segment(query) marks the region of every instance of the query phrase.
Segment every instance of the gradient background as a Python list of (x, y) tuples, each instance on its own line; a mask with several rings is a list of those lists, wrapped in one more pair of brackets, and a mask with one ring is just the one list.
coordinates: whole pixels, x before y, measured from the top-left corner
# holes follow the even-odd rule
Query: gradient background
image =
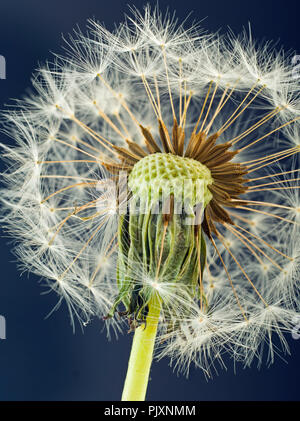
[[(100, 320), (95, 320), (82, 332), (78, 324), (74, 335), (70, 326), (68, 313), (63, 305), (48, 318), (44, 319), (58, 301), (54, 293), (46, 294), (37, 277), (22, 275), (18, 272), (8, 239), (1, 232), (0, 247), (0, 313), (7, 319), (7, 339), (0, 341), (0, 400), (120, 400), (132, 336), (125, 334), (117, 340), (107, 341)], [(121, 22), (124, 12), (128, 12), (127, 3), (141, 6), (146, 2), (122, 0), (52, 0), (48, 1), (34, 0), (0, 0), (0, 55), (5, 56), (7, 63), (7, 80), (0, 80), (0, 108), (12, 98), (20, 97), (30, 85), (30, 76), (37, 64), (51, 57), (51, 51), (59, 51), (62, 44), (61, 33), (68, 34), (77, 23), (83, 29), (87, 18), (92, 17), (105, 22), (106, 26), (112, 29), (114, 22)], [(228, 360), (228, 370), (221, 370), (218, 376), (207, 382), (200, 370), (191, 369), (189, 379), (176, 375), (168, 365), (167, 359), (153, 365), (147, 398), (151, 400), (299, 400), (299, 384), (300, 342), (287, 335), (292, 355), (283, 359), (277, 358), (274, 365), (257, 370), (255, 366), (244, 371), (239, 365), (234, 372), (233, 364)], [(184, 18), (191, 10), (195, 19), (206, 18), (203, 24), (210, 31), (220, 30), (225, 31), (228, 26), (238, 33), (250, 20), (254, 38), (278, 41), (278, 46), (295, 50), (300, 54), (299, 26), (299, 6), (297, 1), (285, 1), (253, 0), (249, 1), (225, 0), (204, 1), (196, 0), (160, 0), (163, 11), (168, 4), (177, 11), (178, 18)]]

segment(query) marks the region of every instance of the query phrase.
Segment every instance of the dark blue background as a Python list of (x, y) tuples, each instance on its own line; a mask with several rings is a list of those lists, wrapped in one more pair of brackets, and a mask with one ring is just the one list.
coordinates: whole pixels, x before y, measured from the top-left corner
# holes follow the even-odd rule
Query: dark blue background
[[(82, 332), (78, 325), (74, 336), (70, 326), (68, 314), (64, 305), (49, 318), (44, 318), (58, 301), (54, 293), (40, 295), (45, 291), (35, 276), (20, 276), (7, 239), (2, 236), (0, 246), (0, 313), (7, 318), (7, 339), (0, 341), (0, 400), (120, 400), (132, 336), (125, 334), (117, 340), (107, 341), (100, 321), (96, 320)], [(19, 98), (30, 84), (30, 76), (38, 61), (42, 62), (51, 57), (50, 51), (60, 51), (62, 33), (69, 33), (78, 22), (83, 29), (87, 18), (94, 17), (105, 22), (108, 28), (112, 28), (114, 23), (122, 20), (123, 13), (127, 11), (128, 0), (83, 0), (52, 0), (48, 1), (34, 0), (0, 0), (0, 55), (5, 56), (7, 63), (7, 80), (0, 80), (0, 109), (11, 98)], [(292, 355), (286, 358), (288, 364), (279, 358), (271, 368), (264, 367), (259, 371), (254, 367), (244, 370), (238, 366), (235, 375), (230, 361), (227, 371), (223, 370), (214, 379), (207, 382), (201, 372), (192, 368), (189, 379), (176, 375), (168, 365), (168, 360), (154, 363), (149, 386), (148, 400), (299, 400), (299, 342), (295, 341), (288, 335)], [(178, 17), (183, 18), (192, 10), (194, 19), (205, 19), (204, 26), (212, 31), (229, 26), (238, 33), (250, 20), (254, 37), (276, 40), (287, 49), (292, 48), (300, 54), (299, 25), (299, 10), (296, 1), (277, 1), (255, 0), (248, 1), (220, 0), (209, 1), (191, 0), (160, 0), (163, 9), (168, 5), (177, 10)], [(141, 7), (145, 2), (136, 0), (130, 3)]]

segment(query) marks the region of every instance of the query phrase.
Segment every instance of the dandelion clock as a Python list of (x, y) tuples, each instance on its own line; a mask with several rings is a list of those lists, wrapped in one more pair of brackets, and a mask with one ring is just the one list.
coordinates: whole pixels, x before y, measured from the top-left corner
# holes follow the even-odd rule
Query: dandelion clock
[(284, 333), (292, 330), (298, 312), (300, 207), (299, 187), (300, 115), (299, 81), (294, 76), (289, 57), (267, 44), (258, 45), (246, 31), (239, 36), (210, 34), (196, 24), (188, 28), (171, 15), (147, 7), (142, 11), (135, 10), (111, 33), (95, 21), (90, 21), (87, 34), (78, 31), (66, 40), (65, 53), (38, 70), (33, 79), (33, 93), (15, 104), (14, 111), (4, 112), (4, 131), (15, 140), (13, 146), (1, 145), (3, 157), (7, 163), (1, 194), (1, 223), (17, 243), (15, 250), (23, 268), (40, 276), (66, 302), (73, 321), (77, 319), (84, 324), (93, 318), (100, 318), (107, 327), (108, 332), (129, 331), (133, 338), (122, 399), (128, 401), (145, 399), (152, 358), (169, 358), (172, 366), (187, 375), (192, 364), (209, 377), (223, 364), (223, 357), (228, 356), (247, 367), (255, 360), (260, 365), (264, 355), (272, 362), (281, 343), (283, 354), (289, 348)]

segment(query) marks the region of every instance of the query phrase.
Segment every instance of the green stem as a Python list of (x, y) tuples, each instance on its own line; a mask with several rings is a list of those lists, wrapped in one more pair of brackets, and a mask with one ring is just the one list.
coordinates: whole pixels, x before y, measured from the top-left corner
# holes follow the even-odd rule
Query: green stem
[(146, 326), (141, 326), (137, 328), (134, 335), (127, 373), (122, 396), (122, 401), (141, 401), (145, 400), (151, 364), (152, 363), (153, 353), (159, 318), (161, 307), (161, 300), (157, 297), (153, 297), (149, 303), (149, 309), (146, 321)]

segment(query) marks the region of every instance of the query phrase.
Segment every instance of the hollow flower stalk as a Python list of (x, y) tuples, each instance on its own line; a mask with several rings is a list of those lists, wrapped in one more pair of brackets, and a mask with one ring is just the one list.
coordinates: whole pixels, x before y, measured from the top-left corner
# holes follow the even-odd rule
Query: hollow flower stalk
[[(95, 21), (90, 21), (88, 34), (78, 31), (67, 40), (66, 53), (38, 70), (32, 81), (34, 92), (24, 99), (17, 101), (15, 108), (4, 113), (4, 130), (14, 139), (15, 145), (2, 145), (3, 154), (8, 164), (1, 193), (2, 221), (10, 235), (18, 242), (15, 250), (23, 268), (41, 276), (66, 302), (74, 324), (74, 314), (84, 325), (94, 317), (102, 317), (110, 330), (118, 332), (124, 328), (135, 333), (123, 395), (123, 400), (141, 400), (145, 398), (152, 357), (168, 356), (175, 367), (187, 374), (192, 362), (209, 377), (226, 354), (248, 366), (255, 359), (273, 361), (274, 354), (288, 349), (285, 333), (292, 329), (298, 311), (300, 198), (299, 193), (299, 128), (300, 114), (299, 83), (289, 58), (269, 44), (258, 45), (246, 31), (238, 37), (206, 33), (196, 24), (187, 29), (172, 16), (146, 6), (142, 13), (135, 9), (112, 33)], [(273, 345), (274, 334), (280, 339)]]

